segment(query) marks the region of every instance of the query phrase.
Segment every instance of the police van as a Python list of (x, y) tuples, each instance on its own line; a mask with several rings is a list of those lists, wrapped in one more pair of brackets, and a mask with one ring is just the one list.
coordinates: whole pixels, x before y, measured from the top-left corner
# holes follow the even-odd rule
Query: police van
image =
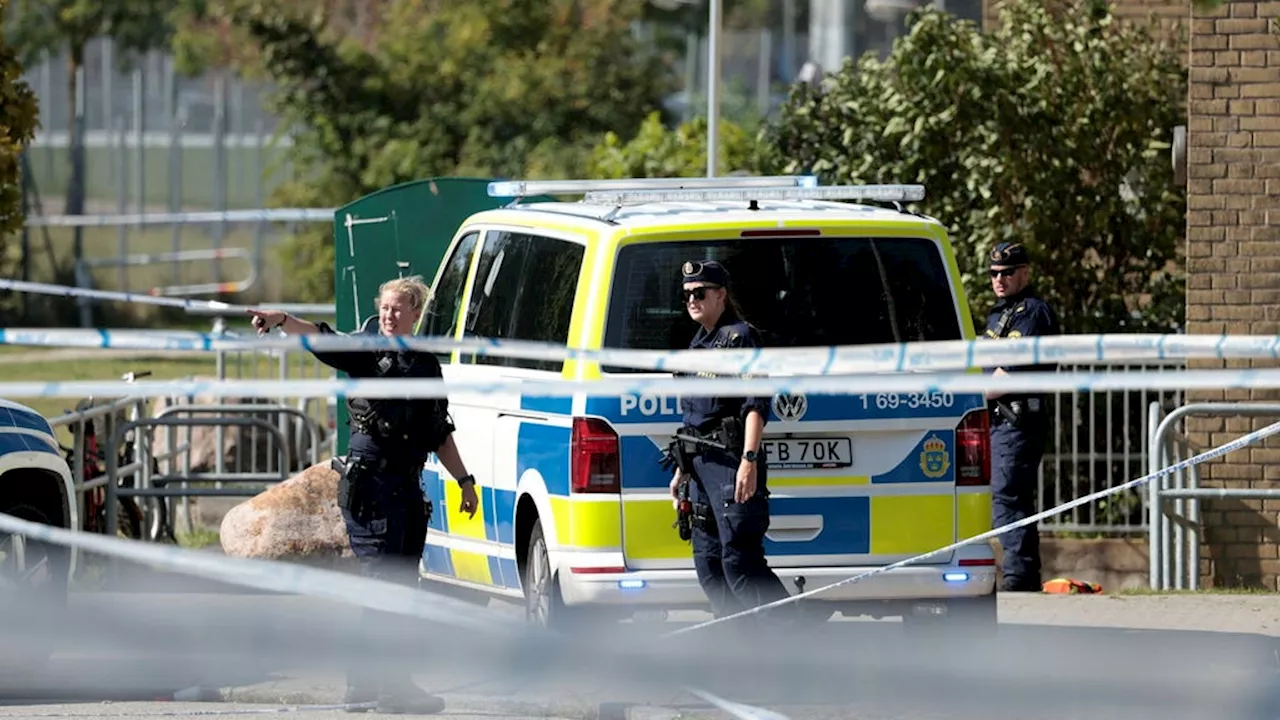
[[(53, 633), (39, 633), (40, 626), (48, 630), (48, 623), (30, 618), (33, 613), (55, 612), (66, 607), (69, 580), (74, 568), (75, 553), (67, 548), (44, 544), (0, 529), (0, 674), (29, 670), (45, 662), (52, 651)], [(0, 399), (0, 513), (23, 520), (68, 529), (78, 527), (77, 506), (71, 471), (60, 451), (53, 429), (43, 416), (26, 406)]]
[[(422, 335), (533, 341), (581, 349), (685, 350), (696, 329), (682, 304), (680, 267), (688, 260), (716, 259), (728, 268), (741, 309), (770, 347), (821, 347), (973, 338), (973, 327), (953, 251), (942, 223), (900, 208), (911, 186), (817, 187), (813, 177), (597, 181), (494, 182), (489, 194), (518, 200), (471, 216), (457, 231), (433, 280), (434, 295), (420, 326)], [(459, 487), (433, 456), (426, 465), (421, 486), (437, 502), (421, 564), (423, 578), (525, 603), (530, 621), (550, 627), (581, 617), (624, 617), (637, 611), (708, 607), (695, 575), (690, 544), (679, 539), (661, 453), (682, 421), (678, 396), (581, 393), (556, 398), (456, 392), (449, 396), (459, 450), (478, 482), (480, 509), (473, 517), (460, 512)], [(982, 395), (945, 393), (888, 393), (862, 386), (845, 395), (773, 396), (765, 434), (772, 519), (766, 542), (767, 561), (792, 592), (810, 590), (986, 532), (991, 523), (988, 416)], [(980, 542), (812, 596), (817, 618), (845, 615), (900, 616), (913, 624), (951, 621), (995, 625), (995, 556)], [(582, 361), (526, 360), (456, 352), (439, 354), (446, 379), (464, 381), (629, 378), (663, 373)], [(581, 195), (581, 199), (521, 203), (528, 195)]]

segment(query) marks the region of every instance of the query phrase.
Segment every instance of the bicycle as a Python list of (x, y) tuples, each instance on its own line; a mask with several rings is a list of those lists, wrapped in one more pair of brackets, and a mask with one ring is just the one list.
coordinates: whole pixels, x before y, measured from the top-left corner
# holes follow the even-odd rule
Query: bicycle
[[(175, 542), (174, 531), (168, 520), (167, 498), (156, 497), (147, 502), (145, 511), (133, 497), (117, 495), (117, 536), (133, 539), (147, 539), (153, 541), (163, 538)], [(82, 421), (84, 428), (84, 479), (96, 478), (106, 474), (106, 455), (93, 420), (89, 418)], [(106, 488), (101, 486), (86, 492), (83, 530), (90, 532), (106, 533)], [(126, 434), (117, 456), (117, 468), (127, 467), (138, 460), (136, 429), (132, 429)], [(119, 474), (115, 480), (118, 488), (135, 488), (135, 473)], [(150, 371), (124, 373), (121, 379), (127, 382), (152, 375)], [(60, 446), (70, 467), (75, 468), (74, 448)], [(93, 407), (94, 399), (90, 396), (76, 404), (76, 411), (80, 412)], [(153, 456), (149, 462), (152, 475), (160, 475), (159, 463)], [(136, 406), (130, 410), (128, 421), (133, 422), (141, 418)]]

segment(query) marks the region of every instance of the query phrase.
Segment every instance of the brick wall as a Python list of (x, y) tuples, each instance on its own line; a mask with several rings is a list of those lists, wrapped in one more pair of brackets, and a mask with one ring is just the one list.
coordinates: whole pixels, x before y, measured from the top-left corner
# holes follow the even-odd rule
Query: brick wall
[[(1189, 69), (1187, 256), (1188, 260), (1188, 333), (1280, 334), (1280, 27), (1280, 1), (1234, 0), (1213, 11), (1192, 11)], [(1201, 503), (1205, 528), (1201, 572), (1205, 585), (1280, 588), (1280, 500), (1215, 500)], [(1269, 441), (1206, 465), (1201, 474), (1204, 486), (1280, 488), (1280, 441)], [(1198, 448), (1207, 449), (1279, 420), (1280, 417), (1189, 419), (1189, 438)], [(1280, 404), (1280, 390), (1253, 391), (1203, 391), (1190, 394), (1190, 401), (1265, 401)], [(1200, 362), (1195, 367), (1221, 367), (1221, 363)], [(1255, 367), (1275, 367), (1276, 363), (1253, 363)], [(1249, 366), (1249, 362), (1232, 362), (1229, 366)]]

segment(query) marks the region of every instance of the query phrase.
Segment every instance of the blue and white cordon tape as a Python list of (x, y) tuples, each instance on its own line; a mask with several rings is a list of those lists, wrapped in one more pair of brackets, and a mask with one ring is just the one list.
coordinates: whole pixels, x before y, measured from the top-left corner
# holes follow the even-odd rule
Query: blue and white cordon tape
[(595, 397), (709, 395), (736, 397), (779, 394), (860, 395), (863, 403), (875, 403), (877, 407), (949, 407), (954, 394), (1088, 392), (1120, 390), (1174, 390), (1280, 388), (1280, 368), (1243, 370), (1202, 370), (1144, 373), (1112, 372), (1021, 372), (999, 376), (971, 373), (919, 373), (752, 377), (637, 377), (615, 376), (594, 380), (504, 378), (492, 380), (390, 379), (233, 380), (97, 381), (0, 382), (0, 397), (14, 398), (35, 397), (78, 398), (88, 396), (168, 397), (197, 395), (224, 398), (329, 397), (337, 395), (377, 398), (442, 398), (468, 394), (560, 398), (584, 393)]
[[(317, 351), (392, 350), (447, 352), (550, 361), (585, 361), (657, 372), (710, 372), (746, 375), (843, 375), (859, 373), (942, 371), (1047, 364), (1138, 363), (1201, 359), (1280, 359), (1280, 336), (1242, 335), (1100, 334), (1013, 338), (994, 342), (985, 339), (911, 342), (845, 346), (695, 350), (575, 349), (551, 343), (483, 338), (452, 339), (447, 337), (359, 335), (273, 335), (258, 337), (188, 331), (90, 330), (76, 329), (0, 328), (0, 344), (48, 347), (76, 347), (102, 349), (220, 351), (289, 350)], [(230, 312), (247, 312), (248, 307), (173, 298), (159, 298), (175, 307), (214, 306)], [(0, 280), (0, 288), (20, 282)], [(127, 297), (129, 293), (92, 292)]]
[(287, 562), (230, 557), (187, 549), (179, 546), (155, 544), (56, 527), (24, 520), (0, 512), (0, 533), (21, 535), (38, 541), (75, 548), (80, 551), (115, 557), (180, 573), (273, 592), (305, 595), (466, 628), (500, 637), (527, 627), (524, 622), (513, 617), (484, 611), (475, 605), (441, 595), (426, 593), (390, 581)]
[(788, 603), (795, 602), (834, 588), (851, 584), (973, 544), (986, 541), (1012, 530), (1035, 523), (1074, 508), (1135, 487), (1160, 477), (1173, 474), (1184, 469), (1233, 452), (1280, 432), (1280, 421), (1230, 442), (1157, 471), (1116, 486), (1075, 499), (1031, 516), (935, 550), (867, 571), (836, 582), (732, 614), (686, 627), (666, 634), (667, 637), (684, 634), (742, 617), (759, 613)]

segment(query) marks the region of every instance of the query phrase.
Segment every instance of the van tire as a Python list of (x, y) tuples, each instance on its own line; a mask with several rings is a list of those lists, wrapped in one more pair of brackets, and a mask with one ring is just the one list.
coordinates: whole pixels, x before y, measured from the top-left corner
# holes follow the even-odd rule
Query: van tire
[(537, 628), (561, 633), (580, 632), (617, 618), (603, 609), (567, 606), (563, 600), (558, 579), (551, 570), (546, 542), (540, 518), (537, 518), (531, 529), (527, 549), (523, 581), (526, 621)]
[[(29, 673), (40, 670), (54, 653), (56, 634), (53, 630), (67, 607), (69, 586), (70, 552), (67, 548), (24, 538), (17, 542), (8, 533), (0, 533), (0, 553), (16, 550), (22, 554), (28, 573), (32, 573), (31, 563), (36, 562), (36, 572), (20, 578), (16, 576), (16, 557), (6, 557), (0, 561), (0, 617), (4, 618), (3, 627), (7, 630), (0, 641), (0, 648), (20, 648), (20, 657), (10, 657), (7, 652), (0, 660), (0, 674)], [(1, 513), (34, 523), (51, 524), (47, 514), (34, 505), (18, 500), (0, 506)], [(9, 636), (9, 632), (17, 632), (17, 637)]]
[(556, 629), (566, 609), (561, 596), (558, 582), (552, 572), (545, 537), (539, 517), (531, 529), (527, 552), (523, 582), (525, 599), (525, 615), (528, 623), (542, 629)]

